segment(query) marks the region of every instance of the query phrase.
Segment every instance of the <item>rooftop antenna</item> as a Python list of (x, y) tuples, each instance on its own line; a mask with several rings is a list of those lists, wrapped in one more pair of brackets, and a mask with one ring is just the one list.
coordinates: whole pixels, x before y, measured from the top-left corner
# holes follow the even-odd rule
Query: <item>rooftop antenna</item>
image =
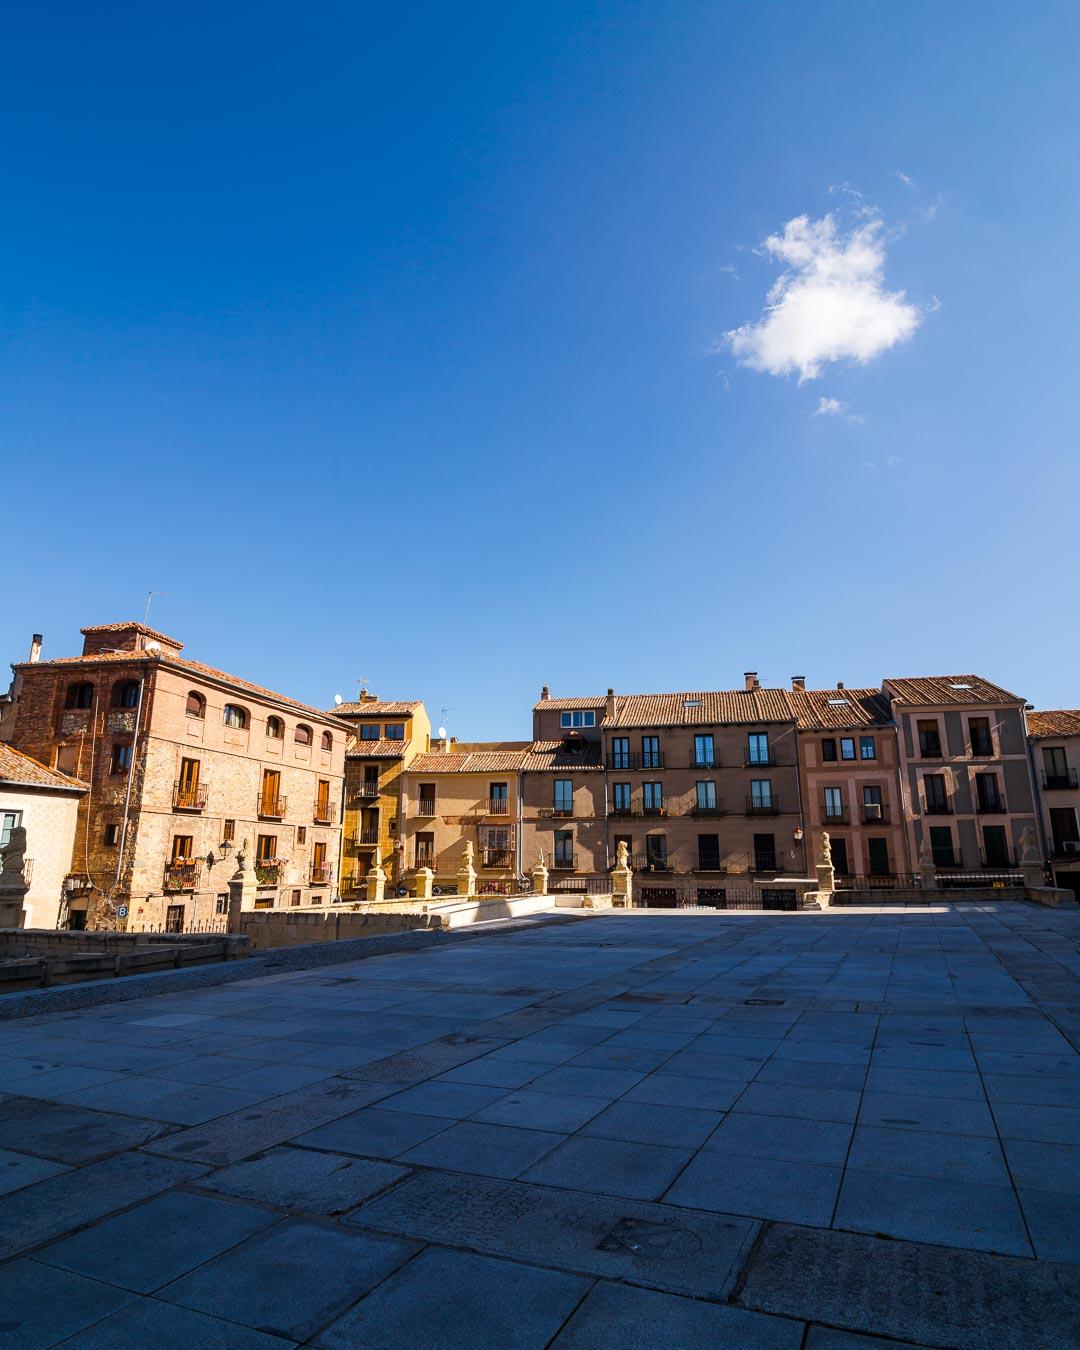
[(366, 691), (366, 677), (360, 676), (357, 680), (357, 701), (359, 701), (361, 697)]
[(144, 614), (144, 624), (148, 626), (153, 599), (155, 596), (162, 597), (169, 597), (170, 593), (151, 590), (147, 592), (147, 596)]
[(446, 720), (446, 714), (457, 709), (454, 707), (442, 707), (440, 711), (440, 725), (438, 729), (438, 737), (443, 740), (447, 740), (447, 733), (445, 724)]

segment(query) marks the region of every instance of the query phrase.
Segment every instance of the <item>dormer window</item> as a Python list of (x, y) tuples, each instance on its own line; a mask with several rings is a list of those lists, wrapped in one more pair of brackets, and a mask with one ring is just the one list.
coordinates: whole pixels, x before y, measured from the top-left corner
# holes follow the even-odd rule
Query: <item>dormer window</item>
[(381, 738), (381, 730), (379, 724), (363, 723), (360, 728), (360, 740), (377, 740)]
[(582, 728), (590, 728), (595, 726), (595, 712), (590, 710), (575, 710), (561, 713), (560, 726), (564, 729), (571, 728), (575, 729)]
[(404, 724), (396, 723), (385, 725), (384, 734), (387, 739), (394, 740), (404, 740), (405, 736), (405, 731)]

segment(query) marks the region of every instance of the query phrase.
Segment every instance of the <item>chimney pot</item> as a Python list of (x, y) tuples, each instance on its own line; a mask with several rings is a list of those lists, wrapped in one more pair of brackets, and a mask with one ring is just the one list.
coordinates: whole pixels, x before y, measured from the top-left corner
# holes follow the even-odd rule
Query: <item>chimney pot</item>
[(836, 686), (838, 690), (844, 689), (844, 685), (843, 681), (838, 680)]
[(793, 675), (791, 678), (792, 690), (804, 691), (806, 687), (806, 677), (803, 675)]
[(41, 650), (43, 638), (41, 634), (34, 633), (32, 637), (29, 654), (29, 662), (36, 663), (40, 661)]
[(548, 685), (543, 685), (540, 696), (540, 701), (547, 701), (550, 697), (550, 691)]
[(745, 691), (752, 691), (760, 687), (757, 672), (753, 671), (744, 672)]

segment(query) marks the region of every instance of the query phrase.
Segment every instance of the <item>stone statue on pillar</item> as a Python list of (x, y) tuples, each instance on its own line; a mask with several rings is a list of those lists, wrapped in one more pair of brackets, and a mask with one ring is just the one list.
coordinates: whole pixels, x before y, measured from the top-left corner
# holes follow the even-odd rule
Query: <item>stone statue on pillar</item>
[(24, 902), (30, 886), (25, 874), (26, 828), (20, 825), (11, 829), (8, 842), (3, 851), (3, 861), (0, 873), (0, 927), (22, 927)]
[(832, 859), (831, 840), (827, 831), (822, 833), (819, 860), (815, 867), (818, 892), (830, 896), (835, 892), (835, 872)]
[(230, 932), (239, 932), (241, 913), (254, 910), (255, 905), (257, 882), (250, 839), (245, 837), (236, 856), (236, 869), (229, 881), (229, 910), (228, 927)]
[(611, 874), (612, 886), (612, 906), (630, 908), (632, 904), (633, 881), (627, 846), (624, 840), (620, 840), (617, 849), (616, 865)]
[(463, 857), (457, 873), (458, 881), (458, 893), (462, 896), (470, 896), (476, 894), (476, 873), (474, 865), (474, 849), (471, 841), (466, 841)]
[(534, 894), (546, 895), (548, 891), (549, 872), (545, 862), (544, 851), (540, 849), (537, 856), (537, 861), (533, 866), (531, 875)]

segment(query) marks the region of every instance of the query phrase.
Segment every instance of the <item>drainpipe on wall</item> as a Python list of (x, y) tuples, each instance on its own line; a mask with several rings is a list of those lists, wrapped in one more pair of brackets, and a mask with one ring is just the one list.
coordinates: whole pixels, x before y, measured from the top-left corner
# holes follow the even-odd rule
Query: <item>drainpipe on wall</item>
[(124, 811), (116, 871), (112, 891), (113, 896), (119, 887), (127, 840), (133, 779), (137, 760), (144, 692), (147, 676), (145, 672), (140, 677), (138, 699), (136, 709), (134, 734), (132, 744), (132, 751), (126, 787)]

